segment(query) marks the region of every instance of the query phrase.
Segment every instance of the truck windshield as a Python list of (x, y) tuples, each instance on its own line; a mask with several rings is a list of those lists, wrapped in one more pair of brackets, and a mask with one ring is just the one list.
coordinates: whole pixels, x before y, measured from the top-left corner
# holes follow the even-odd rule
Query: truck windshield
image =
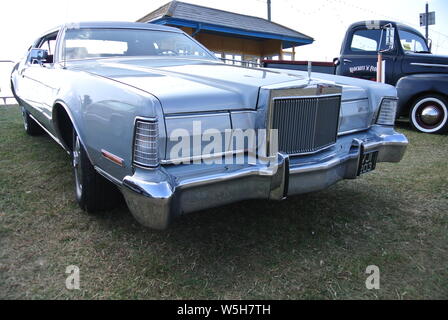
[(94, 29), (82, 28), (80, 29), (70, 29), (66, 31), (62, 53), (62, 60), (73, 60), (95, 58), (120, 57), (147, 56), (157, 56), (186, 57), (206, 59), (217, 59), (184, 34), (180, 33), (153, 30), (139, 29)]
[(427, 53), (429, 53), (430, 52), (426, 43), (425, 39), (421, 36), (415, 33), (403, 30), (399, 30), (399, 34), (400, 40), (402, 47), (405, 52)]

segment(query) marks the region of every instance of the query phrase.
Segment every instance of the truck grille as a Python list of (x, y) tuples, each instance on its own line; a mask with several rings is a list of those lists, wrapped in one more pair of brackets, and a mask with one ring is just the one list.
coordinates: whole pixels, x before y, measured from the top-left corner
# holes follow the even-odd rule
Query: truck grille
[(341, 95), (334, 96), (303, 98), (276, 98), (273, 100), (272, 129), (278, 129), (278, 144), (279, 151), (291, 155), (310, 153), (316, 152), (332, 145), (336, 143), (338, 128), (341, 99)]

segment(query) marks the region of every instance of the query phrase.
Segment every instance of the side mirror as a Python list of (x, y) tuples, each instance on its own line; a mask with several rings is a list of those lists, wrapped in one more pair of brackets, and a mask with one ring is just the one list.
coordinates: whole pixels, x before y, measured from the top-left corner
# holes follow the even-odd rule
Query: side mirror
[(29, 53), (28, 55), (27, 62), (29, 64), (39, 64), (41, 65), (47, 61), (48, 57), (48, 51), (43, 49), (32, 48)]
[(395, 28), (390, 26), (387, 26), (386, 29), (386, 37), (385, 41), (386, 49), (385, 51), (393, 51), (395, 47)]

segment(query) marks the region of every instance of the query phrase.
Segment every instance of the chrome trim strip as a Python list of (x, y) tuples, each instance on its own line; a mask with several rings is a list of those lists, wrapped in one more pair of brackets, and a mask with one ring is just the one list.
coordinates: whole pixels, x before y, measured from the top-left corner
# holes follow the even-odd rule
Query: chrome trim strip
[(204, 113), (180, 115), (167, 115), (166, 114), (165, 119), (186, 119), (190, 118), (207, 117), (219, 116), (228, 115), (228, 112), (226, 111), (222, 112), (216, 113)]
[(229, 111), (231, 115), (234, 114), (232, 115), (244, 114), (251, 113), (256, 114), (257, 112), (256, 110), (246, 109), (248, 110), (243, 110), (233, 111), (231, 110)]
[(367, 98), (359, 98), (361, 99), (354, 98), (356, 99), (341, 100), (341, 103), (346, 103), (353, 102), (364, 101), (368, 100), (366, 101), (370, 100), (366, 97)]
[(29, 115), (44, 131), (57, 143), (70, 155), (71, 153), (61, 141), (46, 128), (32, 115), (29, 112)]
[(360, 129), (355, 129), (347, 131), (341, 132), (338, 133), (338, 137), (347, 135), (355, 133), (369, 130), (371, 127), (370, 125), (369, 127)]
[(294, 154), (287, 154), (287, 156), (292, 157), (301, 156), (312, 155), (321, 152), (325, 150), (330, 149), (336, 145), (338, 143), (336, 142), (328, 146), (326, 146), (311, 152), (306, 152)]
[(341, 94), (328, 94), (326, 95), (313, 95), (295, 96), (281, 96), (273, 97), (273, 100), (294, 99), (298, 99), (317, 98), (323, 98), (332, 97), (341, 96)]
[(412, 65), (418, 66), (435, 67), (448, 68), (448, 65), (440, 64), (423, 63), (409, 63)]
[(94, 169), (101, 175), (105, 178), (112, 182), (113, 183), (120, 186), (122, 185), (122, 181), (119, 180), (112, 176), (108, 173), (100, 168), (96, 166), (94, 166)]
[(145, 117), (137, 116), (136, 118), (135, 116), (134, 123), (138, 120), (147, 121), (151, 122), (158, 121), (158, 118), (156, 117)]
[(231, 156), (236, 156), (244, 154), (247, 150), (240, 150), (236, 151), (229, 151), (212, 154), (206, 155), (200, 155), (189, 157), (173, 159), (164, 160), (160, 160), (160, 164), (165, 165), (176, 164), (187, 162), (191, 162), (205, 160), (209, 160), (215, 158), (221, 158), (223, 157), (233, 155)]

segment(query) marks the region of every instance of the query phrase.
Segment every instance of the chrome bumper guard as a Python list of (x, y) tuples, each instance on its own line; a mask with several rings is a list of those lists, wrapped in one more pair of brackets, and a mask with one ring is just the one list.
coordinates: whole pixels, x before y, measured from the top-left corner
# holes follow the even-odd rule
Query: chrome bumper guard
[(305, 156), (291, 157), (282, 154), (278, 154), (278, 162), (274, 166), (260, 165), (186, 165), (163, 167), (156, 170), (137, 169), (134, 175), (125, 177), (121, 189), (131, 212), (138, 221), (145, 226), (155, 229), (165, 230), (173, 219), (179, 215), (249, 199), (261, 199), (282, 200), (289, 196), (318, 191), (326, 188), (343, 179), (357, 179), (361, 155), (367, 152), (378, 152), (377, 162), (399, 162), (403, 158), (408, 142), (407, 138), (390, 128), (374, 125), (369, 131), (339, 137), (336, 146), (318, 154)]

